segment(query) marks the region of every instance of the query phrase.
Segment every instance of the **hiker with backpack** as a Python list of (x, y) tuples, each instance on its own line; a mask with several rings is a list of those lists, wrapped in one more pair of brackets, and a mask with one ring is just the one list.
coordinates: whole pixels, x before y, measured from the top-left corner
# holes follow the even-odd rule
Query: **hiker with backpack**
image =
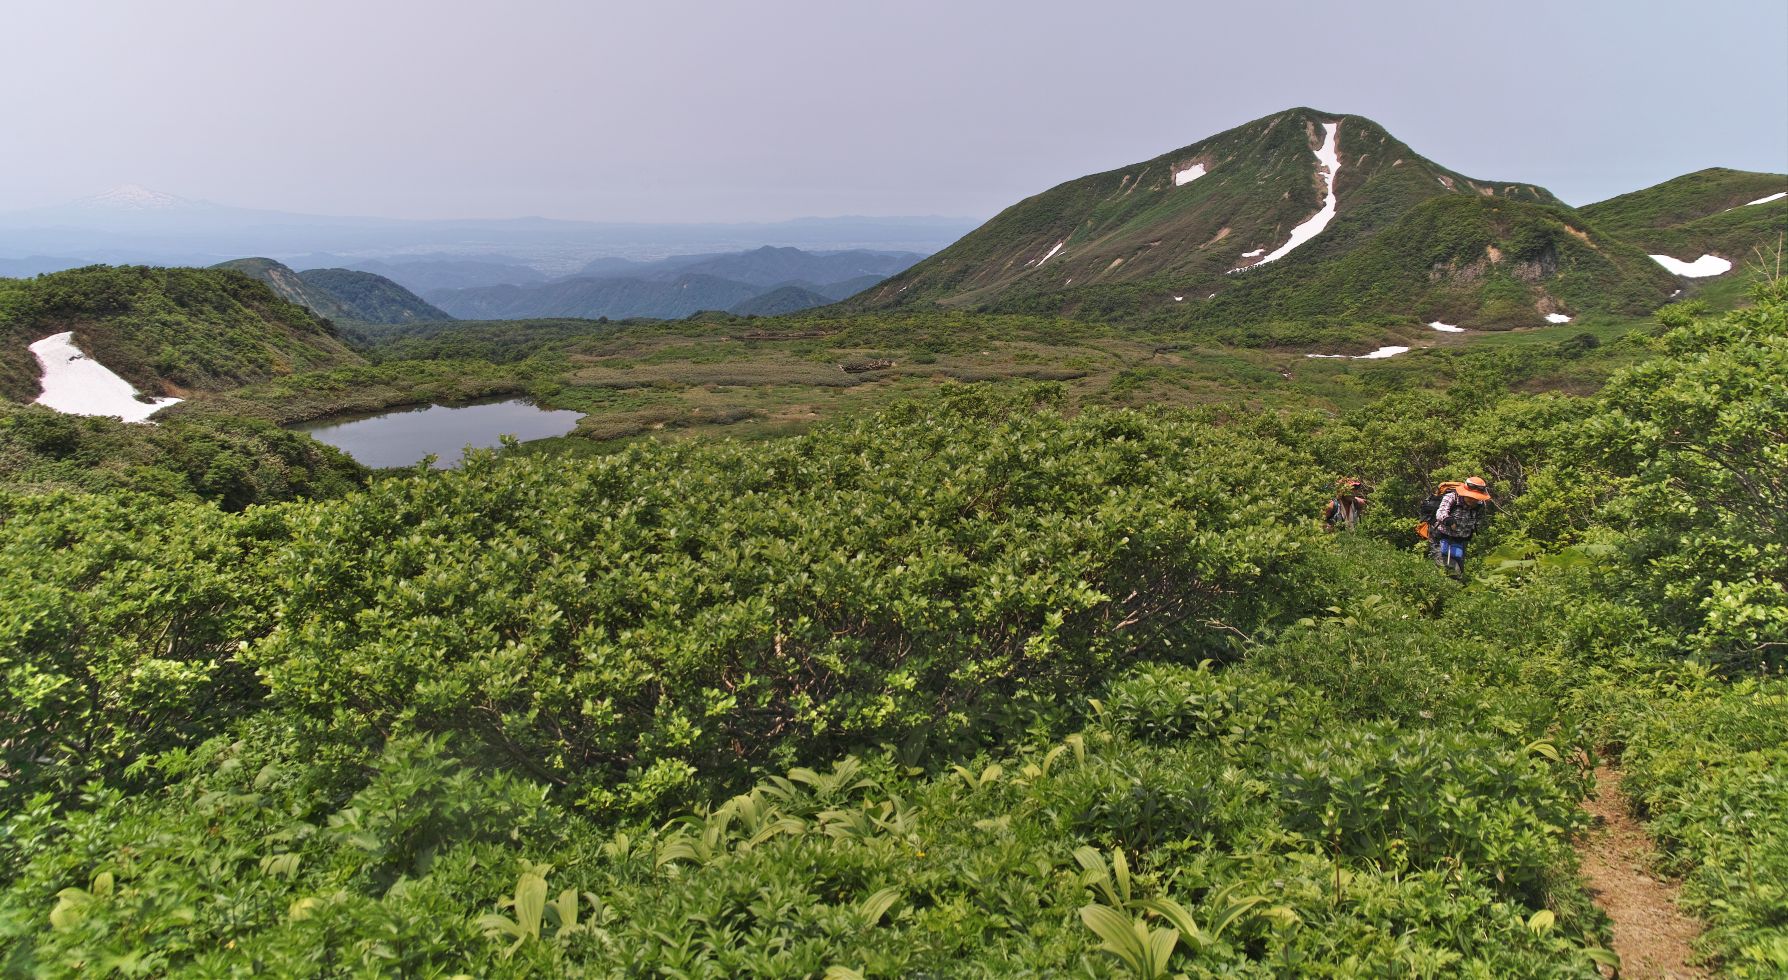
[(1336, 494), (1324, 509), (1322, 517), (1326, 530), (1333, 531), (1340, 529), (1353, 531), (1366, 503), (1367, 489), (1361, 479), (1347, 478), (1340, 481)]
[(1422, 512), (1424, 520), (1418, 527), (1418, 532), (1429, 539), (1431, 560), (1450, 574), (1463, 575), (1467, 542), (1480, 528), (1487, 516), (1487, 506), (1491, 499), (1487, 482), (1480, 477), (1473, 476), (1462, 482), (1441, 484), (1423, 504)]

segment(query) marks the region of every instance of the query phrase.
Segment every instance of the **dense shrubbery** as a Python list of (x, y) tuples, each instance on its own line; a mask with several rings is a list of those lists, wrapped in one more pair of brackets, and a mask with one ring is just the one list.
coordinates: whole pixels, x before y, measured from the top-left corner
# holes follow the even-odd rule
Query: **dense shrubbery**
[[(767, 444), (640, 445), (601, 459), (475, 454), (459, 472), (392, 476), (344, 498), (247, 509), (109, 495), (11, 495), (0, 506), (0, 662), (15, 700), (4, 717), (0, 926), (8, 973), (833, 976), (1060, 974), (1594, 976), (1606, 927), (1573, 878), (1587, 759), (1612, 746), (1731, 971), (1761, 977), (1784, 968), (1782, 792), (1782, 530), (1758, 504), (1780, 490), (1785, 289), (1778, 285), (1750, 312), (1673, 331), (1655, 362), (1617, 376), (1597, 399), (1509, 396), (1489, 372), (1448, 394), (1398, 394), (1355, 416), (1057, 414), (1033, 398), (970, 392)], [(1409, 550), (1409, 509), (1432, 480), (1471, 468), (1495, 476), (1506, 506), (1475, 548), (1473, 581), (1450, 583)], [(1376, 482), (1378, 504), (1358, 535), (1324, 537), (1310, 525), (1328, 479), (1345, 470)]]
[(38, 394), (39, 368), (26, 346), (53, 333), (72, 329), (82, 350), (146, 392), (161, 394), (169, 385), (182, 389), (217, 390), (252, 381), (358, 361), (328, 326), (301, 307), (278, 298), (266, 285), (237, 272), (209, 269), (92, 266), (25, 279), (0, 280), (0, 396), (27, 402)]
[(209, 500), (233, 512), (255, 503), (340, 496), (360, 486), (365, 469), (337, 450), (265, 422), (219, 415), (181, 416), (148, 426), (123, 424), (113, 419), (64, 415), (39, 407), (14, 408), (0, 403), (0, 486), (37, 493), (53, 490), (126, 491), (164, 498)]

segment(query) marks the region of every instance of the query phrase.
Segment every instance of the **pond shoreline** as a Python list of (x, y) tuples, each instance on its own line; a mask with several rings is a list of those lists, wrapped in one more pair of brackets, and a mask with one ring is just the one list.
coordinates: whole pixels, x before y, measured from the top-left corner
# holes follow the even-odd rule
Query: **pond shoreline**
[(410, 467), (433, 455), (435, 469), (456, 467), (466, 448), (496, 448), (506, 436), (522, 442), (566, 436), (575, 430), (583, 415), (575, 411), (546, 409), (526, 398), (499, 396), (458, 402), (422, 402), (370, 412), (339, 413), (285, 426), (289, 431), (300, 433), (339, 449), (363, 465), (375, 469)]

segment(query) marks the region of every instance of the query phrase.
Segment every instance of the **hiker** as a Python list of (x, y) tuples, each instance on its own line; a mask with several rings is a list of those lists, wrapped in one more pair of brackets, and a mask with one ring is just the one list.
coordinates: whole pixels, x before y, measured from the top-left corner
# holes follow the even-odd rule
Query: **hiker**
[(1486, 480), (1473, 475), (1462, 483), (1443, 484), (1441, 495), (1428, 528), (1431, 558), (1442, 568), (1452, 574), (1463, 575), (1466, 545), (1487, 516), (1487, 505), (1491, 498)]
[(1366, 503), (1367, 489), (1361, 479), (1347, 478), (1340, 481), (1336, 494), (1323, 510), (1323, 520), (1327, 531), (1342, 529), (1350, 531), (1354, 529)]

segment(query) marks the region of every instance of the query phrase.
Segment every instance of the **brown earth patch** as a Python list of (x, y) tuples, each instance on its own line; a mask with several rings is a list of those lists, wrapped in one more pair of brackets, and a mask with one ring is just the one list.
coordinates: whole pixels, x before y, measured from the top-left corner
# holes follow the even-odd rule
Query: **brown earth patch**
[(1612, 920), (1612, 945), (1622, 964), (1617, 976), (1626, 980), (1685, 980), (1708, 977), (1713, 974), (1694, 964), (1693, 943), (1703, 928), (1676, 906), (1677, 886), (1654, 875), (1647, 865), (1654, 844), (1642, 824), (1631, 816), (1628, 799), (1621, 789), (1621, 772), (1604, 764), (1595, 770), (1596, 792), (1583, 806), (1595, 819), (1595, 828), (1579, 845), (1582, 871), (1593, 898)]

